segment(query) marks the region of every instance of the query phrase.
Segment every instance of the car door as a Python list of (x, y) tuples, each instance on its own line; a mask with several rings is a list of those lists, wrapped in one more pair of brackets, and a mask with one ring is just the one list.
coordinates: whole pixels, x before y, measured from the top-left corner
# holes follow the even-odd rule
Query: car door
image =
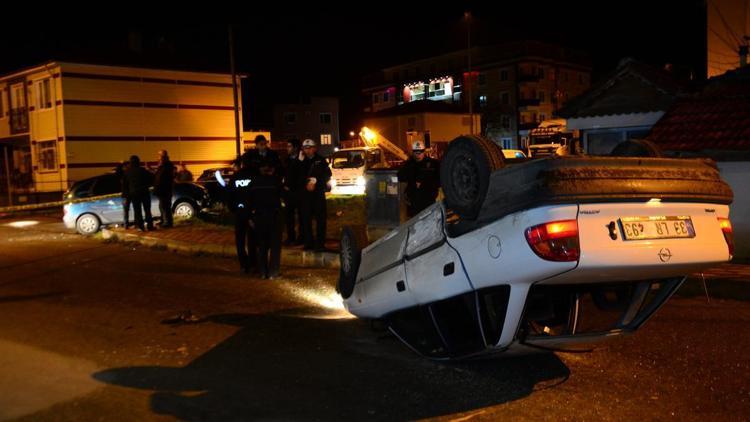
[[(122, 199), (119, 195), (115, 197), (103, 198), (94, 200), (91, 205), (92, 210), (99, 216), (103, 223), (123, 223), (123, 212)], [(121, 193), (122, 187), (119, 177), (115, 174), (108, 174), (97, 178), (92, 191), (94, 197), (117, 194)]]

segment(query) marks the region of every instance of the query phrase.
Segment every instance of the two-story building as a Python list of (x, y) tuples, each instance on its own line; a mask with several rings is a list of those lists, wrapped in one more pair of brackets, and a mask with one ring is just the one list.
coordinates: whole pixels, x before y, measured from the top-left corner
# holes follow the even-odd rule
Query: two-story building
[[(558, 109), (570, 99), (587, 90), (590, 85), (590, 64), (587, 56), (580, 52), (543, 43), (523, 41), (459, 51), (389, 67), (364, 78), (365, 113), (377, 113), (418, 101), (432, 101), (452, 103), (462, 106), (465, 112), (469, 110), (470, 100), (473, 113), (481, 116), (481, 127), (472, 128), (474, 133), (481, 133), (497, 142), (505, 148), (518, 148), (524, 146), (521, 138), (529, 129), (537, 126), (539, 122), (553, 117)], [(468, 69), (468, 57), (471, 53), (471, 74)]]
[(329, 155), (339, 143), (339, 99), (335, 97), (300, 97), (297, 101), (275, 104), (273, 111), (274, 125), (272, 135), (278, 141), (284, 141), (295, 138), (300, 140), (313, 139), (318, 143), (321, 154)]
[(94, 65), (62, 62), (49, 62), (41, 65), (0, 76), (0, 158), (2, 162), (0, 178), (0, 197), (19, 203), (57, 198), (75, 181), (109, 171), (118, 163), (135, 154), (147, 162), (155, 162), (160, 148), (169, 151), (172, 160), (185, 165), (195, 175), (207, 168), (228, 163), (236, 156), (235, 118), (231, 75), (226, 74)]

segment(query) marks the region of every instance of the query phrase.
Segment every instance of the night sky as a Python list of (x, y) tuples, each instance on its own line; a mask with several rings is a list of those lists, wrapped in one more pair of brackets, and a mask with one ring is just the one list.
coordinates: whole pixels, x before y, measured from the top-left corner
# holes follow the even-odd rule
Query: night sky
[[(329, 95), (341, 97), (342, 134), (356, 128), (360, 107), (361, 76), (382, 67), (467, 47), (464, 13), (468, 9), (472, 14), (472, 39), (474, 46), (524, 39), (546, 41), (583, 50), (591, 56), (595, 81), (613, 69), (621, 58), (629, 56), (659, 66), (670, 63), (683, 75), (705, 73), (705, 1), (651, 1), (600, 1), (593, 3), (536, 1), (510, 6), (503, 2), (493, 8), (477, 5), (450, 6), (443, 3), (400, 3), (388, 8), (382, 3), (361, 3), (361, 7), (379, 7), (368, 12), (339, 10), (326, 13), (316, 10), (300, 10), (290, 6), (286, 13), (242, 11), (234, 21), (237, 70), (250, 75), (245, 88), (245, 128), (271, 127), (271, 104), (299, 95)], [(227, 24), (95, 24), (80, 22), (63, 28), (43, 25), (26, 29), (20, 37), (17, 27), (0, 27), (0, 69), (2, 73), (53, 59), (111, 64), (204, 70), (228, 71)], [(131, 48), (133, 38), (142, 40), (140, 52)]]

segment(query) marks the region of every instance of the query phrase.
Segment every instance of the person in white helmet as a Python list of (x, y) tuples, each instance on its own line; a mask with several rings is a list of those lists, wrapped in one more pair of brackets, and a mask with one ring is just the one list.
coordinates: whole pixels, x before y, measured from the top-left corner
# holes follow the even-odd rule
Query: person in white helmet
[(412, 155), (403, 165), (398, 172), (398, 181), (407, 183), (406, 191), (407, 215), (411, 218), (435, 202), (437, 197), (440, 186), (439, 167), (439, 161), (427, 156), (425, 150), (425, 144), (421, 141), (415, 141), (412, 145)]
[[(304, 139), (302, 146), (304, 157), (300, 166), (300, 181), (302, 185), (301, 209), (304, 223), (302, 228), (304, 236), (304, 249), (309, 250), (323, 251), (325, 247), (327, 214), (325, 193), (328, 189), (328, 184), (332, 175), (331, 171), (325, 158), (317, 154), (317, 144), (311, 139)], [(313, 236), (313, 229), (312, 222), (314, 218), (316, 225), (315, 236)]]

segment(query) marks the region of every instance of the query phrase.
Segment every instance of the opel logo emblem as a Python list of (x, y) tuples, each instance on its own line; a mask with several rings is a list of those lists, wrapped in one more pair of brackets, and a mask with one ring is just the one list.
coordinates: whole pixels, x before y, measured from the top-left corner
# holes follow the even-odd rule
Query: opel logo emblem
[(659, 251), (658, 255), (659, 259), (663, 262), (667, 262), (671, 259), (672, 255), (670, 250), (667, 248), (663, 248)]

